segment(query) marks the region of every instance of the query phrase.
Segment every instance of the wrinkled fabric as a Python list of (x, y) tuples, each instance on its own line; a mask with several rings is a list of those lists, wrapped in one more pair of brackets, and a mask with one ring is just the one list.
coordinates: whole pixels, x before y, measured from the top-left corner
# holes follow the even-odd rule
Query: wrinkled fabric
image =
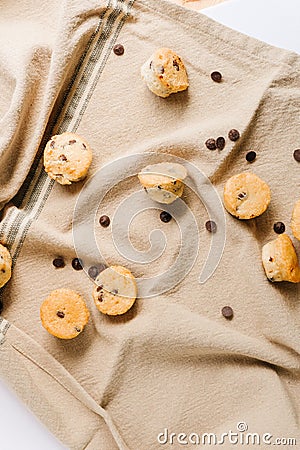
[[(237, 423), (246, 422), (249, 432), (300, 439), (299, 285), (268, 282), (261, 263), (261, 247), (274, 238), (273, 223), (280, 220), (286, 224), (287, 233), (292, 237), (289, 225), (294, 203), (299, 199), (299, 164), (293, 159), (293, 151), (300, 146), (300, 60), (297, 54), (272, 47), (227, 28), (199, 14), (162, 0), (42, 2), (38, 7), (28, 0), (22, 0), (22, 7), (6, 1), (0, 8), (1, 119), (0, 128), (0, 201), (3, 211), (0, 229), (0, 239), (11, 251), (14, 263), (12, 280), (0, 292), (4, 304), (0, 344), (0, 374), (64, 445), (73, 450), (113, 449), (150, 450), (162, 448), (196, 448), (195, 444), (182, 445), (176, 440), (179, 433), (224, 433), (237, 430)], [(198, 247), (196, 259), (189, 272), (179, 283), (173, 272), (167, 280), (173, 287), (167, 291), (153, 283), (153, 297), (138, 298), (132, 310), (122, 317), (106, 317), (97, 311), (92, 298), (93, 282), (84, 271), (74, 271), (70, 263), (76, 255), (72, 232), (73, 213), (83, 188), (107, 165), (118, 159), (136, 154), (151, 155), (162, 161), (174, 157), (191, 164), (210, 181), (221, 199), (224, 185), (229, 176), (245, 171), (253, 172), (269, 184), (272, 195), (271, 205), (263, 215), (251, 221), (239, 221), (223, 211), (226, 222), (226, 241), (220, 262), (205, 284), (198, 281), (209, 252), (212, 238), (204, 226), (210, 216), (199, 192), (186, 188), (183, 200), (193, 214), (199, 235), (199, 246), (195, 235), (186, 236), (190, 246)], [(126, 257), (115, 244), (119, 228), (100, 228), (97, 218), (103, 213), (113, 218), (120, 205), (141, 189), (133, 167), (127, 178), (119, 181), (102, 200), (95, 217), (95, 237), (106, 263), (124, 265), (139, 279), (165, 273), (176, 260), (182, 245), (180, 228), (174, 220), (166, 224), (159, 220), (161, 206), (154, 203), (134, 217), (130, 225), (130, 239), (134, 248), (145, 253), (149, 250), (149, 237), (154, 229), (164, 233), (167, 245), (159, 257), (145, 264)], [(50, 180), (43, 170), (41, 157), (45, 143), (52, 134), (69, 130), (84, 136), (93, 148), (93, 160), (88, 179), (73, 186), (62, 186)], [(50, 291), (62, 287), (76, 289), (85, 299), (92, 315), (84, 332), (74, 340), (61, 341), (48, 334), (39, 319), (39, 306)], [(152, 94), (141, 80), (140, 68), (157, 47), (171, 47), (181, 56), (186, 66), (190, 85), (187, 91), (162, 99)], [(226, 137), (225, 150), (208, 151), (204, 141), (219, 136)], [(219, 312), (227, 304), (234, 309), (234, 320), (226, 321)], [(165, 430), (176, 435), (173, 443), (160, 444), (158, 438)], [(239, 129), (242, 137), (236, 142), (228, 141), (227, 134), (231, 128)], [(54, 269), (52, 259), (62, 255), (67, 265), (62, 269)], [(216, 69), (223, 74), (222, 83), (214, 83), (209, 75)], [(250, 149), (258, 153), (255, 162), (248, 164), (244, 156)], [(80, 258), (92, 264), (90, 248), (84, 246)], [(100, 177), (92, 190), (96, 198), (106, 181)], [(125, 46), (124, 56), (115, 55), (112, 48), (117, 42)], [(190, 264), (188, 252), (180, 256), (180, 268)], [(227, 442), (224, 449), (243, 448)], [(83, 215), (90, 210), (88, 204), (79, 211)], [(292, 238), (299, 256), (300, 243)], [(270, 448), (264, 443), (252, 448)]]

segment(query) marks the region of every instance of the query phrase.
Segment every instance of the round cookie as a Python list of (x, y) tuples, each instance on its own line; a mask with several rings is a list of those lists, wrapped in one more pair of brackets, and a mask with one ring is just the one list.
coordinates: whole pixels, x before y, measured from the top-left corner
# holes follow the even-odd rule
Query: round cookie
[(131, 272), (127, 269), (121, 266), (111, 266), (100, 273), (95, 281), (97, 285), (94, 289), (93, 293), (93, 297), (97, 308), (101, 313), (109, 315), (121, 315), (127, 312), (134, 304), (137, 296), (137, 287), (135, 279)]
[(176, 163), (160, 163), (158, 164), (146, 166), (138, 175), (139, 180), (151, 199), (157, 202), (165, 204), (170, 204), (183, 195), (184, 185), (183, 180), (187, 177), (187, 172), (184, 166)]
[(0, 245), (0, 288), (4, 286), (10, 279), (11, 277), (11, 273), (12, 261), (11, 256), (7, 248), (1, 244)]
[(259, 216), (265, 212), (269, 205), (271, 198), (271, 194), (269, 186), (266, 183), (253, 173), (241, 173), (230, 178), (226, 183), (224, 189), (224, 206), (228, 212), (239, 219), (251, 219)]
[(141, 68), (141, 75), (150, 90), (155, 94), (160, 97), (166, 98), (173, 93), (175, 93), (186, 90), (189, 86), (187, 74), (184, 64), (179, 56), (173, 51), (167, 48), (160, 48), (145, 62)]
[(69, 185), (85, 178), (92, 161), (92, 152), (87, 142), (81, 137), (74, 133), (66, 132), (62, 134), (53, 136), (48, 142), (45, 148), (44, 155), (44, 164), (45, 170), (52, 179), (63, 185)]
[(295, 205), (293, 210), (291, 224), (291, 228), (294, 236), (299, 240), (300, 240), (300, 200), (298, 200)]
[(83, 330), (89, 319), (89, 312), (83, 298), (75, 291), (68, 289), (56, 289), (45, 299), (40, 308), (40, 315), (43, 327), (52, 335), (61, 339), (72, 339), (79, 335)]
[(286, 281), (296, 283), (300, 282), (300, 270), (298, 262), (298, 258), (295, 249), (291, 240), (286, 234), (281, 234), (278, 238), (265, 245), (262, 250), (262, 262), (268, 279), (273, 282)]

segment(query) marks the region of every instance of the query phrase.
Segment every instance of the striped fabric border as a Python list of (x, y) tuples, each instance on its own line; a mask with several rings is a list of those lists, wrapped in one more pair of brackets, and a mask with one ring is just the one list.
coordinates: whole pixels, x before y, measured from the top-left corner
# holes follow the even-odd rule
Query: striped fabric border
[[(68, 131), (76, 132), (94, 90), (106, 64), (108, 58), (125, 21), (135, 0), (109, 0), (106, 8), (102, 15), (97, 29), (92, 36), (86, 51), (76, 69), (68, 90), (63, 107), (51, 132), (52, 135)], [(16, 262), (28, 231), (33, 221), (38, 217), (46, 202), (54, 185), (54, 181), (50, 179), (44, 171), (42, 158), (44, 145), (50, 136), (46, 136), (42, 143), (31, 170), (20, 191), (23, 195), (17, 194), (18, 205), (19, 209), (15, 208), (10, 212), (2, 223), (0, 229), (0, 239), (4, 239), (12, 254), (13, 264)]]
[(10, 326), (9, 322), (6, 320), (0, 317), (0, 345), (4, 343), (5, 339), (5, 336), (7, 331)]

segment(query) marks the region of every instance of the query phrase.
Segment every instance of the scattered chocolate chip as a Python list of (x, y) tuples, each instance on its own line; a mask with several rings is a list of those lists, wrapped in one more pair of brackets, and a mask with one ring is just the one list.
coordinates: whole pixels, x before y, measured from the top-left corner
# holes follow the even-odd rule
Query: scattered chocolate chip
[(90, 277), (90, 278), (94, 279), (98, 276), (99, 272), (98, 268), (95, 266), (91, 266), (88, 270), (88, 274)]
[(1, 269), (1, 272), (4, 273), (5, 273), (5, 269)]
[(212, 80), (218, 83), (220, 83), (222, 80), (222, 74), (220, 72), (216, 71), (215, 71), (211, 73), (211, 76)]
[(234, 312), (233, 314), (233, 310), (230, 306), (226, 306), (222, 308), (222, 314), (226, 319), (231, 320), (233, 318)]
[(106, 269), (107, 269), (107, 266), (105, 264), (101, 263), (97, 265), (97, 266), (99, 273), (100, 273)]
[(83, 261), (78, 258), (74, 258), (72, 261), (72, 265), (73, 269), (78, 271), (83, 269), (82, 262)]
[(99, 285), (96, 290), (98, 292), (99, 292), (103, 289), (103, 285)]
[(112, 294), (117, 295), (119, 291), (117, 290), (119, 289), (113, 289), (112, 292)]
[(215, 222), (210, 220), (205, 223), (205, 226), (208, 232), (215, 233), (217, 230), (217, 226)]
[(57, 313), (56, 313), (59, 318), (64, 318), (65, 317), (65, 313), (62, 311), (57, 311)]
[(300, 162), (300, 149), (297, 149), (295, 150), (293, 155), (295, 160), (298, 162)]
[(160, 191), (162, 188), (159, 184), (157, 187)]
[(123, 55), (125, 50), (123, 45), (121, 44), (116, 44), (113, 48), (114, 53), (118, 56), (119, 56)]
[(270, 262), (273, 262), (273, 258), (271, 256), (269, 259)]
[(67, 157), (66, 156), (62, 154), (62, 155), (59, 156), (59, 160), (62, 161), (67, 161)]
[(252, 162), (255, 160), (257, 155), (256, 156), (256, 152), (252, 151), (251, 151), (247, 153), (246, 156), (246, 160), (251, 163)]
[(84, 148), (85, 150), (87, 148), (85, 144), (83, 142), (82, 145)]
[(76, 143), (76, 140), (70, 140), (69, 143), (69, 145), (72, 145)]
[(163, 74), (164, 74), (165, 70), (163, 66), (160, 66), (158, 69), (158, 73)]
[(229, 131), (228, 136), (229, 139), (234, 142), (238, 140), (240, 138), (240, 134), (238, 130), (234, 129), (233, 129)]
[(238, 198), (241, 200), (247, 197), (247, 193), (243, 192), (242, 192), (238, 194)]
[(55, 142), (53, 139), (50, 143), (50, 147), (53, 148), (54, 148), (55, 144)]
[(175, 67), (178, 72), (179, 70), (179, 66), (177, 61), (175, 59), (173, 62), (173, 66)]
[(218, 137), (216, 140), (216, 146), (219, 150), (223, 150), (225, 146), (225, 138), (223, 137)]
[(215, 139), (211, 138), (209, 139), (205, 142), (206, 147), (210, 150), (216, 150), (217, 146), (216, 148), (216, 143)]
[(0, 300), (0, 314), (2, 314), (3, 310), (4, 307), (3, 302), (4, 301)]
[(165, 223), (171, 222), (170, 221), (172, 218), (171, 214), (167, 213), (169, 212), (163, 211), (160, 214), (160, 220)]
[(52, 263), (55, 268), (61, 268), (65, 267), (65, 263), (63, 259), (64, 258), (55, 258)]
[(106, 215), (104, 215), (100, 217), (99, 222), (101, 226), (105, 228), (109, 226), (110, 224), (110, 218)]
[(76, 332), (80, 333), (82, 331), (80, 327), (74, 326), (76, 327), (74, 327)]
[(283, 234), (285, 231), (285, 224), (281, 222), (276, 222), (273, 227), (273, 228), (275, 232), (275, 233), (279, 234)]
[(98, 301), (101, 302), (103, 301), (103, 294), (102, 294), (98, 297)]
[(153, 61), (151, 61), (149, 66), (150, 68), (151, 69), (152, 69)]

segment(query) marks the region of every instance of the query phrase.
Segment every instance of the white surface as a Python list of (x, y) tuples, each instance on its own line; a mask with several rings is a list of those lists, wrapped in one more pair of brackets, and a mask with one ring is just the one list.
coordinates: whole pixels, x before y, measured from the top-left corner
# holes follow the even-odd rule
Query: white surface
[[(232, 0), (223, 4), (215, 6), (204, 11), (208, 16), (232, 28), (276, 46), (300, 52), (300, 38), (299, 34), (300, 12), (300, 0)], [(0, 393), (1, 405), (0, 412), (1, 450), (60, 450), (64, 449), (37, 420), (0, 381)]]
[(202, 12), (213, 19), (225, 25), (248, 35), (266, 42), (272, 45), (294, 51), (300, 54), (300, 32), (299, 28), (300, 20), (300, 0), (230, 0), (230, 1), (208, 8)]
[[(5, 385), (0, 380), (0, 431), (1, 435), (0, 442), (0, 450), (66, 450), (50, 433), (17, 398), (14, 393), (7, 389)], [(0, 365), (1, 363), (1, 349), (0, 351)]]

